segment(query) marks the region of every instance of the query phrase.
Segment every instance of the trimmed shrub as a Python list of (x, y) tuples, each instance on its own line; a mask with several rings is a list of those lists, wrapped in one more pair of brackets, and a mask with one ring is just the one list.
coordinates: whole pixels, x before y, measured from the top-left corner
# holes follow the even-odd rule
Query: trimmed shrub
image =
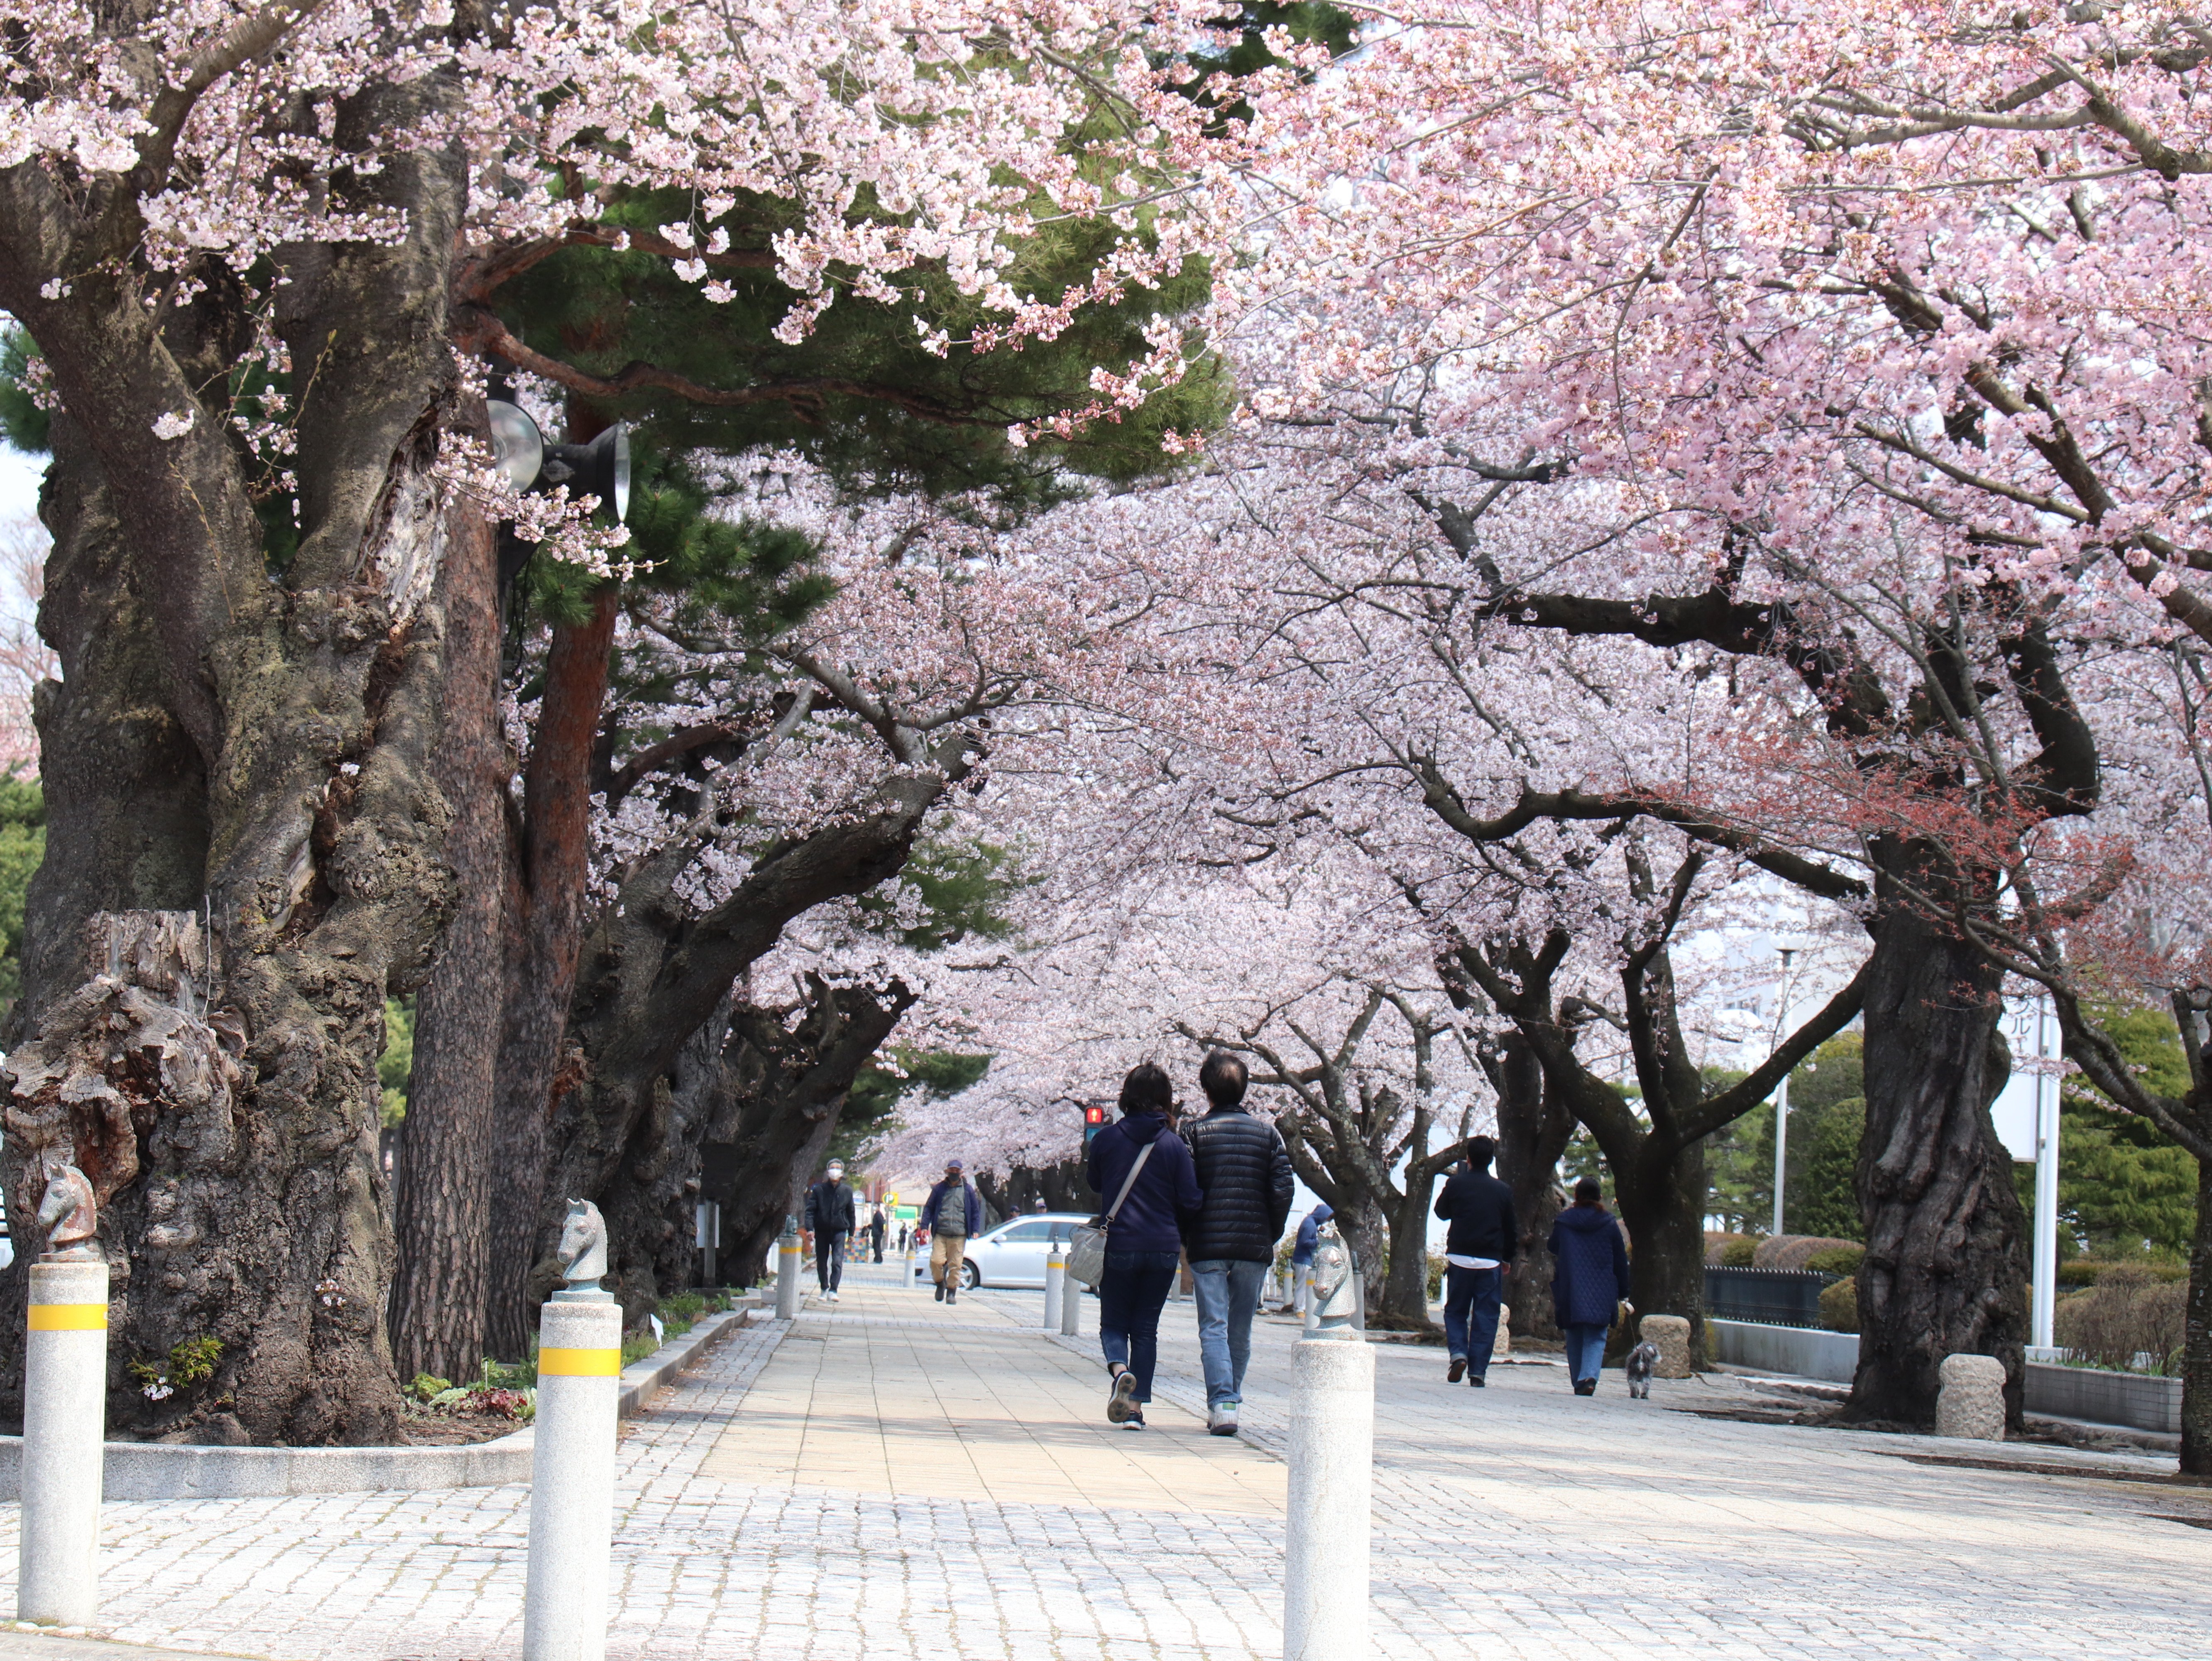
[(1707, 1231), (1705, 1235), (1705, 1262), (1707, 1267), (1731, 1266), (1728, 1254), (1741, 1245), (1747, 1253), (1746, 1262), (1749, 1250), (1755, 1249), (1756, 1242), (1753, 1237), (1717, 1231)]
[(1719, 1266), (1735, 1268), (1748, 1268), (1753, 1265), (1759, 1242), (1752, 1238), (1746, 1237), (1729, 1240), (1723, 1249)]
[(1785, 1234), (1771, 1236), (1759, 1243), (1752, 1265), (1761, 1269), (1802, 1269), (1807, 1267), (1807, 1260), (1814, 1253), (1838, 1248), (1862, 1249), (1857, 1242), (1834, 1237)]
[(1814, 1252), (1808, 1256), (1803, 1266), (1807, 1270), (1849, 1276), (1856, 1275), (1864, 1256), (1864, 1247), (1854, 1244), (1832, 1247)]
[(1823, 1289), (1819, 1299), (1821, 1327), (1827, 1330), (1855, 1334), (1860, 1331), (1856, 1281), (1844, 1278)]
[(2141, 1265), (2106, 1265), (2094, 1287), (2059, 1299), (2053, 1315), (2057, 1344), (2077, 1362), (2119, 1370), (2135, 1370), (2138, 1356), (2147, 1356), (2151, 1372), (2172, 1373), (2185, 1335), (2187, 1285), (2166, 1281)]

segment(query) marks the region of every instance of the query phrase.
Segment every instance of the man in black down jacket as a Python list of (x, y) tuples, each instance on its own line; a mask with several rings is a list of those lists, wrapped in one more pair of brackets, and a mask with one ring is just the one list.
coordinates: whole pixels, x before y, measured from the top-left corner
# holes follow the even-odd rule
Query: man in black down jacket
[(1234, 1056), (1218, 1050), (1206, 1056), (1199, 1080), (1212, 1110), (1186, 1129), (1204, 1198), (1198, 1219), (1185, 1229), (1186, 1250), (1194, 1281), (1212, 1433), (1235, 1434), (1243, 1376), (1249, 1359), (1251, 1328), (1267, 1275), (1291, 1208), (1296, 1178), (1283, 1139), (1272, 1125), (1251, 1116), (1243, 1105), (1248, 1081), (1247, 1067)]
[(1466, 1160), (1445, 1184), (1433, 1208), (1437, 1218), (1447, 1220), (1445, 1325), (1449, 1357), (1448, 1380), (1456, 1383), (1465, 1374), (1474, 1387), (1483, 1387), (1495, 1343), (1504, 1271), (1518, 1253), (1519, 1234), (1510, 1187), (1490, 1174), (1496, 1144), (1490, 1137), (1478, 1136), (1468, 1142)]

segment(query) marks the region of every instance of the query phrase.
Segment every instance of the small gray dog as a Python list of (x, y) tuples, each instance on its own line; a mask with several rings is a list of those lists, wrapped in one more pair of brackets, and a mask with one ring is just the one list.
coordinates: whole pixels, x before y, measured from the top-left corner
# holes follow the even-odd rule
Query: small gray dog
[(1644, 1341), (1631, 1350), (1626, 1359), (1625, 1368), (1630, 1397), (1636, 1399), (1649, 1399), (1650, 1384), (1660, 1354), (1659, 1347), (1649, 1341)]

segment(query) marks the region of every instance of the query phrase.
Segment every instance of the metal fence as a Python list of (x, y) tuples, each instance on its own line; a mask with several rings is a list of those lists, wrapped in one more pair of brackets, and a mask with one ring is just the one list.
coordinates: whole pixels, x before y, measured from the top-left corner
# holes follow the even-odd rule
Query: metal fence
[(1705, 1312), (1715, 1318), (1814, 1329), (1820, 1324), (1819, 1301), (1821, 1292), (1843, 1276), (1817, 1271), (1765, 1269), (1746, 1267), (1708, 1267), (1704, 1270)]

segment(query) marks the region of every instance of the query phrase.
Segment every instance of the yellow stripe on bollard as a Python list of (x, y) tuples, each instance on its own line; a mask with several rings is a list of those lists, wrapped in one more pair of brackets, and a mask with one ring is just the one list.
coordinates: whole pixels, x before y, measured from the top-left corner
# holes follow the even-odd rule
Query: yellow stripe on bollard
[(622, 1370), (619, 1348), (541, 1348), (538, 1354), (537, 1371), (542, 1376), (617, 1377)]
[(108, 1326), (108, 1305), (103, 1304), (62, 1304), (29, 1305), (27, 1311), (27, 1329), (33, 1331), (106, 1330)]

